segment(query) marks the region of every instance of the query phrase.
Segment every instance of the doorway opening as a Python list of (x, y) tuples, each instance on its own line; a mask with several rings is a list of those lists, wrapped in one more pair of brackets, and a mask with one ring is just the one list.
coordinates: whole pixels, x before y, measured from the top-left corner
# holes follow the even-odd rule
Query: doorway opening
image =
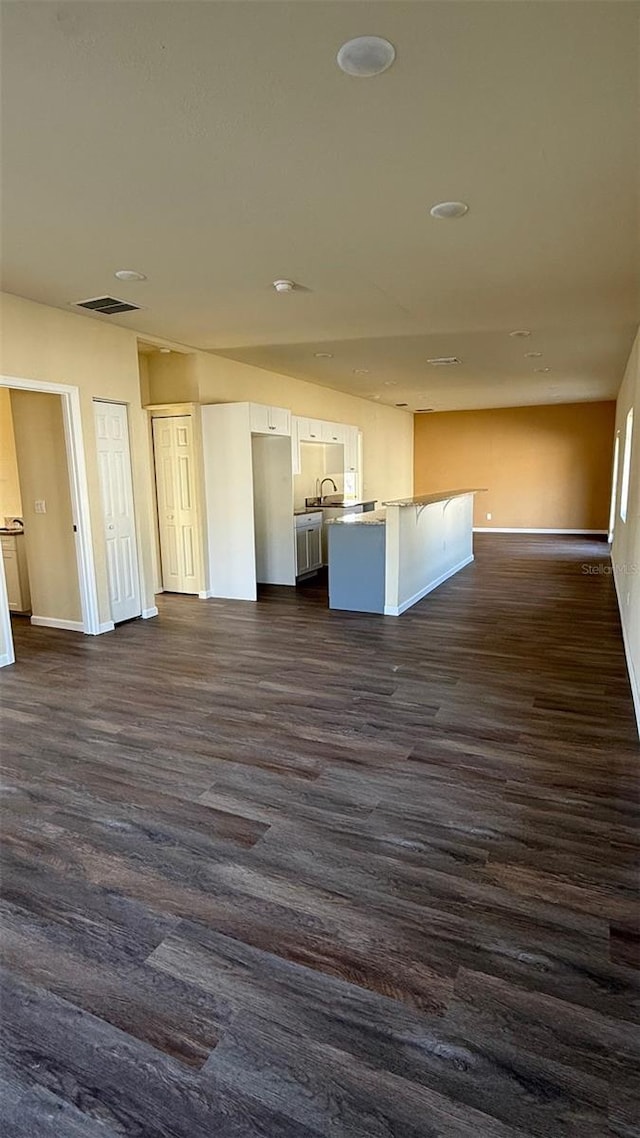
[[(2, 519), (9, 518), (15, 548), (6, 550), (16, 556), (3, 557), (0, 567), (0, 667), (14, 662), (15, 657), (5, 564), (9, 571), (9, 589), (15, 602), (24, 607), (27, 600), (24, 572), (20, 581), (16, 543), (23, 541), (28, 578), (30, 621), (35, 624), (95, 635), (114, 627), (100, 624), (91, 531), (79, 393), (78, 388), (2, 375), (0, 387), (9, 390), (19, 483), (21, 512), (2, 513)], [(17, 598), (16, 583), (25, 591)]]

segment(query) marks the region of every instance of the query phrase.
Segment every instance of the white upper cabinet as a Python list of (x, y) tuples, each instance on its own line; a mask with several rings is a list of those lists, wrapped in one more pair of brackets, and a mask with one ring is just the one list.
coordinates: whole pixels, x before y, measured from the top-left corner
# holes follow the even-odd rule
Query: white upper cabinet
[(323, 442), (322, 431), (324, 425), (322, 421), (303, 417), (296, 417), (298, 442), (308, 441), (313, 442)]
[(346, 433), (350, 428), (343, 424), (330, 422), (321, 422), (321, 437), (323, 442), (330, 443), (344, 443)]
[(360, 432), (356, 426), (347, 426), (344, 428), (345, 468), (345, 472), (350, 473), (355, 473), (359, 471), (360, 463)]
[(260, 404), (252, 403), (248, 405), (250, 410), (250, 428), (252, 433), (259, 434), (273, 434), (287, 436), (291, 436), (291, 412), (287, 409)]

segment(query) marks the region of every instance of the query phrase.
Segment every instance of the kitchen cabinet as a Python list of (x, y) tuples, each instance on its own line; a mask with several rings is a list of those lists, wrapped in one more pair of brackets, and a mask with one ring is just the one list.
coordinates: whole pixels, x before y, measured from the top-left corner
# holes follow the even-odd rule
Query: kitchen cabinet
[(345, 433), (344, 438), (345, 458), (344, 456), (345, 469), (345, 473), (358, 473), (360, 466), (360, 459), (359, 455), (360, 445), (360, 432), (356, 426), (346, 426), (344, 429)]
[(296, 574), (297, 578), (318, 570), (322, 565), (322, 515), (319, 511), (295, 516), (296, 556)]
[(250, 428), (252, 433), (261, 434), (274, 434), (284, 436), (291, 436), (291, 414), (289, 410), (282, 408), (252, 403), (249, 405), (250, 417)]
[(346, 433), (350, 428), (343, 424), (330, 422), (323, 422), (320, 424), (321, 430), (321, 440), (326, 443), (344, 443)]
[(23, 533), (3, 534), (1, 538), (3, 563), (5, 574), (9, 610), (18, 613), (26, 613), (30, 611), (31, 604), (28, 574)]

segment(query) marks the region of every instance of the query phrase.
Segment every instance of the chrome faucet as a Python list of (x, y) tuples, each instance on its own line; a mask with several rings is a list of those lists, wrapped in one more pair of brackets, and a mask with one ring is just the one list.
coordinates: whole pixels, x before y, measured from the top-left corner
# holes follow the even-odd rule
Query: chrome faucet
[(323, 487), (325, 482), (329, 481), (331, 484), (335, 493), (337, 493), (337, 486), (333, 479), (329, 477), (325, 477), (320, 483), (318, 497), (321, 503), (324, 497), (323, 492)]

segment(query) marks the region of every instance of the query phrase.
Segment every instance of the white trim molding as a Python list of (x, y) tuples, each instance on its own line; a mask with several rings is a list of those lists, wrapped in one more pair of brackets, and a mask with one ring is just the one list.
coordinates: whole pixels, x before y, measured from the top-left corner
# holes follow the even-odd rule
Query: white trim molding
[(615, 563), (612, 558), (613, 577), (616, 591), (627, 669), (639, 735), (640, 733), (640, 677), (637, 676), (627, 633), (622, 602), (621, 586), (617, 575)]
[(593, 529), (537, 528), (515, 527), (496, 527), (474, 526), (473, 533), (481, 533), (485, 532), (492, 533), (517, 534), (537, 534), (589, 536), (602, 535), (607, 536), (607, 529)]
[(384, 610), (384, 615), (389, 616), (399, 616), (409, 608), (417, 603), (451, 577), (460, 571), (469, 564), (474, 561), (474, 555), (472, 554), (452, 567), (422, 589), (398, 606), (393, 606), (385, 605)]
[(43, 617), (36, 615), (32, 615), (30, 619), (31, 624), (38, 626), (65, 630), (83, 633), (85, 630), (83, 621), (71, 621), (54, 618)]
[(211, 599), (214, 595), (212, 590), (203, 590), (198, 592), (198, 599)]
[(102, 634), (114, 631), (115, 629), (115, 625), (113, 621), (109, 620), (100, 623), (99, 628), (99, 634)]
[(141, 610), (141, 619), (149, 619), (158, 616), (158, 608), (155, 606), (147, 608)]

